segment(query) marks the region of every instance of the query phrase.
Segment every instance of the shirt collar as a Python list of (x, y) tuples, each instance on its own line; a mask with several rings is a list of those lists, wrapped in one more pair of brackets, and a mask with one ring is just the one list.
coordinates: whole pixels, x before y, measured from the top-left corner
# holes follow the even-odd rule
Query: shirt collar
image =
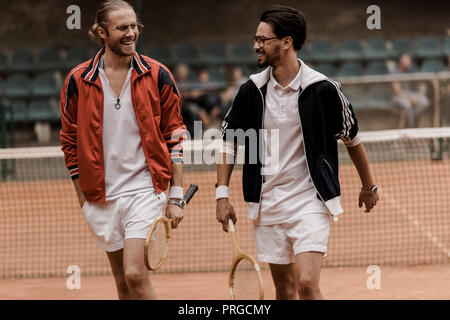
[(301, 64), (298, 72), (294, 79), (284, 88), (277, 82), (272, 73), (273, 69), (271, 67), (270, 74), (270, 78), (269, 82), (272, 87), (276, 89), (282, 89), (289, 88), (293, 90), (294, 91), (298, 91), (301, 89), (302, 71), (302, 66)]

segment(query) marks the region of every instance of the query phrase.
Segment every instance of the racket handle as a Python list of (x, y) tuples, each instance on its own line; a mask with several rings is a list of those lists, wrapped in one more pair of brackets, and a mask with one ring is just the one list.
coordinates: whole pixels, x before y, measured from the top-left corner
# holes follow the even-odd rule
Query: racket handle
[(228, 221), (229, 233), (234, 233), (235, 231), (234, 225), (232, 220), (231, 217)]
[(194, 184), (191, 184), (189, 188), (186, 192), (183, 199), (186, 203), (186, 204), (189, 203), (189, 202), (197, 191), (198, 190), (198, 186)]

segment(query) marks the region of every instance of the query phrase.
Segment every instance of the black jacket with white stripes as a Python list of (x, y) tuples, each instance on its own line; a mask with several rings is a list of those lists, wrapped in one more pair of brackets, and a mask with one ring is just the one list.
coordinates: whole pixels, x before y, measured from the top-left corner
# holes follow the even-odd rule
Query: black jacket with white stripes
[[(356, 139), (358, 128), (357, 118), (351, 105), (341, 91), (340, 84), (312, 69), (301, 61), (302, 71), (301, 87), (298, 101), (300, 120), (304, 142), (304, 151), (306, 156), (309, 173), (317, 192), (317, 197), (326, 204), (332, 215), (340, 214), (342, 210), (340, 203), (340, 186), (338, 176), (338, 152), (337, 139), (341, 139), (345, 144), (349, 144)], [(255, 143), (254, 139), (237, 139), (235, 133), (239, 128), (245, 131), (252, 129), (258, 132), (263, 129), (265, 100), (271, 67), (258, 74), (252, 75), (248, 81), (242, 85), (234, 101), (223, 122), (222, 133), (224, 140), (231, 140), (239, 144), (245, 144), (245, 161), (243, 169), (243, 190), (244, 198), (247, 203), (247, 210), (259, 210), (259, 206), (263, 179), (262, 174), (263, 152), (259, 152), (263, 145), (261, 134), (257, 134), (257, 143), (258, 155), (256, 163), (251, 164), (249, 152), (250, 143)], [(258, 215), (251, 213), (247, 212), (248, 217)]]

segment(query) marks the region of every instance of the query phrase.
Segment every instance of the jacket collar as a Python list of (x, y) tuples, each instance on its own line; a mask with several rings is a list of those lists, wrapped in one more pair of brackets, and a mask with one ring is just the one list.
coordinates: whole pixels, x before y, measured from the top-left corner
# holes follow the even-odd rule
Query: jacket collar
[[(314, 70), (308, 66), (301, 59), (297, 59), (300, 61), (302, 69), (300, 79), (300, 87), (303, 91), (307, 86), (320, 81), (330, 79), (319, 72)], [(259, 73), (251, 75), (250, 78), (254, 83), (259, 90), (270, 80), (270, 76), (272, 72), (272, 67), (267, 67), (266, 69)]]
[[(91, 61), (87, 69), (83, 73), (81, 77), (85, 80), (90, 82), (95, 83), (98, 78), (99, 66), (100, 59), (105, 52), (105, 48), (103, 46)], [(151, 68), (140, 54), (134, 51), (133, 56), (132, 65), (134, 70), (138, 76), (147, 72), (151, 69)]]

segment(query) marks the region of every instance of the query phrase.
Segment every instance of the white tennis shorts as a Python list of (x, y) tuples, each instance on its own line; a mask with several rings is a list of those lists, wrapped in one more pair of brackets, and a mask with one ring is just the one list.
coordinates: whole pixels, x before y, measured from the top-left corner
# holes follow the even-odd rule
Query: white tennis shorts
[(295, 255), (304, 252), (322, 252), (326, 257), (327, 245), (330, 228), (330, 217), (328, 213), (311, 213), (303, 215), (297, 220), (293, 222), (273, 225), (258, 225), (254, 224), (254, 233), (257, 255), (257, 259), (263, 262), (275, 264), (287, 264), (295, 262)]
[(107, 201), (103, 204), (89, 202), (85, 202), (82, 209), (90, 230), (93, 234), (98, 248), (110, 252), (117, 251), (123, 248), (125, 239), (135, 238), (142, 239), (146, 238), (150, 227), (154, 220), (163, 214), (163, 210), (167, 201), (167, 197), (164, 192), (157, 194), (153, 191), (120, 197), (116, 199)]

